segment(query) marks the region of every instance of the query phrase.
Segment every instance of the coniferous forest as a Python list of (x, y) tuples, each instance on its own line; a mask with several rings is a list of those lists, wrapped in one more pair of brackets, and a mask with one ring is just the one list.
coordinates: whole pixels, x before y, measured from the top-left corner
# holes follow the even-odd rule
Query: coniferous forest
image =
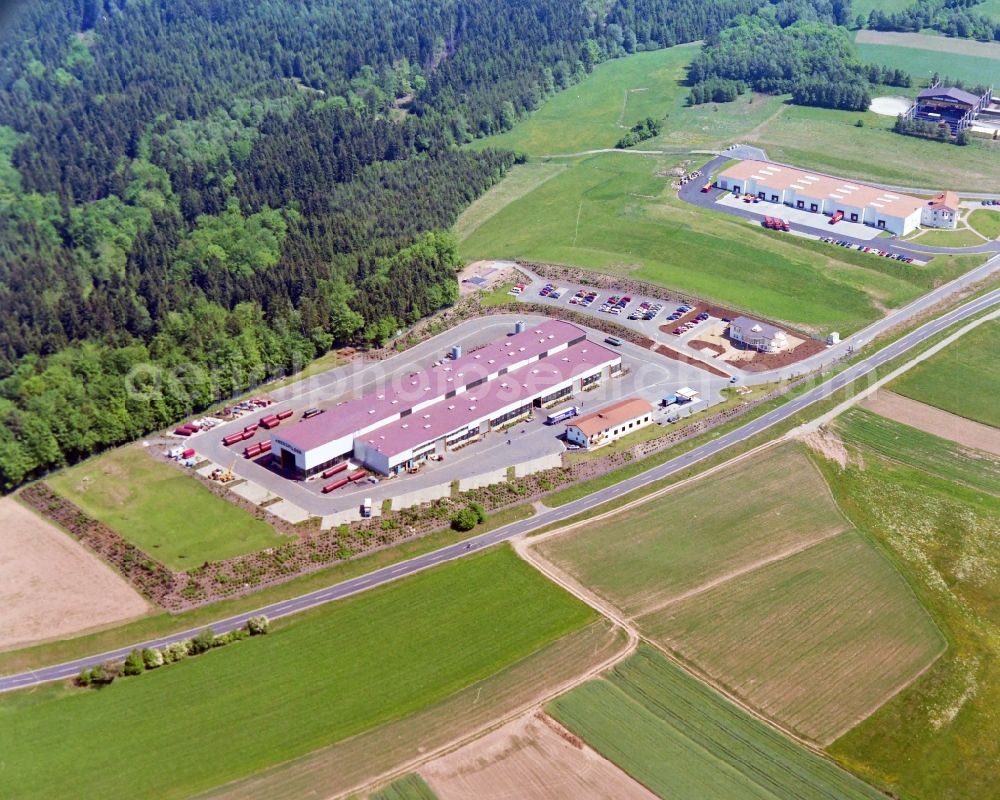
[[(599, 60), (700, 39), (718, 43), (727, 26), (760, 12), (785, 27), (800, 19), (824, 25), (848, 18), (847, 0), (500, 0), (30, 0), (5, 7), (0, 27), (0, 485), (10, 488), (47, 470), (141, 435), (299, 365), (341, 343), (378, 344), (417, 319), (456, 300), (457, 247), (447, 230), (464, 207), (497, 181), (516, 160), (514, 153), (460, 149), (464, 142), (509, 128), (553, 93), (580, 80)], [(717, 61), (704, 61), (706, 79), (730, 77)]]

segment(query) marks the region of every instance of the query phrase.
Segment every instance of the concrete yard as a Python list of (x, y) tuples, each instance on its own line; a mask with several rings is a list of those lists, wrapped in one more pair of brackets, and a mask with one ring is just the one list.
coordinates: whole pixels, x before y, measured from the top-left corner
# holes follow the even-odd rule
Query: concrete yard
[(829, 217), (802, 209), (792, 208), (782, 204), (761, 200), (754, 203), (747, 203), (730, 193), (725, 193), (716, 200), (716, 204), (728, 208), (737, 208), (757, 216), (762, 220), (766, 216), (777, 217), (788, 221), (794, 230), (804, 228), (818, 237), (831, 236), (837, 238), (850, 238), (866, 242), (878, 238), (884, 231), (858, 223), (842, 220), (834, 225), (829, 224)]
[[(531, 314), (522, 316), (500, 315), (469, 321), (388, 360), (371, 362), (361, 359), (270, 393), (276, 404), (205, 433), (196, 434), (189, 440), (200, 456), (221, 464), (230, 464), (236, 455), (235, 474), (255, 485), (254, 494), (268, 492), (288, 502), (268, 506), (269, 511), (293, 522), (312, 516), (329, 518), (342, 512), (356, 514), (366, 496), (379, 508), (384, 499), (428, 490), (487, 473), (503, 474), (508, 467), (548, 456), (552, 465), (566, 448), (558, 436), (564, 426), (545, 426), (546, 410), (536, 411), (532, 418), (502, 431), (491, 431), (481, 440), (444, 454), (443, 461), (427, 461), (419, 472), (371, 483), (363, 480), (323, 496), (320, 490), (327, 481), (317, 475), (304, 481), (289, 479), (241, 456), (243, 446), (270, 438), (280, 427), (271, 432), (260, 429), (252, 439), (226, 449), (220, 439), (264, 416), (289, 408), (296, 412), (288, 423), (299, 420), (301, 412), (308, 407), (333, 408), (336, 404), (388, 384), (446, 356), (452, 346), (460, 343), (466, 351), (510, 333), (518, 319), (535, 325), (546, 318)], [(619, 348), (625, 369), (624, 376), (603, 380), (597, 390), (577, 393), (561, 405), (577, 405), (585, 413), (634, 394), (655, 403), (666, 394), (686, 385), (698, 390), (703, 397), (721, 400), (720, 391), (729, 381), (692, 366), (662, 357), (651, 358), (648, 350), (626, 342)], [(588, 331), (590, 340), (603, 343), (605, 335), (597, 331)]]

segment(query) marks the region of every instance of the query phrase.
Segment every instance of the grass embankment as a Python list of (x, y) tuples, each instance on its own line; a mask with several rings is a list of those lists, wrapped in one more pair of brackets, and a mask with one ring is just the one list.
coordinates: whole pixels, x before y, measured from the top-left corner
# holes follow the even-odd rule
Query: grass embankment
[(637, 653), (600, 679), (584, 684), (549, 704), (548, 712), (596, 750), (660, 796), (680, 800), (703, 800), (710, 797), (732, 800), (776, 798), (791, 800), (878, 798), (882, 796), (852, 776), (737, 708), (666, 660), (647, 646), (641, 646)]
[(164, 797), (184, 797), (361, 733), (377, 725), (417, 712), (533, 653), (546, 644), (594, 621), (596, 613), (540, 576), (507, 548), (497, 548), (281, 622), (270, 635), (212, 652), (97, 691), (69, 690), (59, 686), (4, 697), (0, 704), (0, 747), (6, 766), (0, 774), (0, 795), (28, 798), (62, 796), (115, 797), (148, 794)]
[(499, 135), (477, 140), (471, 146), (478, 148), (493, 147), (514, 150), (534, 157), (612, 147), (634, 124), (647, 117), (658, 119), (679, 109), (688, 90), (682, 86), (688, 62), (698, 53), (698, 45), (685, 45), (672, 48), (640, 53), (600, 64), (582, 82), (554, 95), (537, 110), (511, 130)]
[(975, 451), (951, 441), (856, 407), (835, 420), (834, 429), (847, 442), (874, 450), (884, 457), (936, 475), (944, 479), (962, 483), (972, 488), (1000, 496), (1000, 459), (988, 453)]
[(91, 516), (106, 524), (126, 539), (174, 569), (185, 570), (194, 568), (207, 561), (223, 559), (277, 545), (286, 539), (278, 535), (272, 527), (233, 504), (216, 496), (185, 472), (156, 459), (135, 444), (105, 453), (59, 473), (49, 479), (49, 484)]
[(931, 247), (964, 247), (981, 245), (985, 244), (984, 240), (974, 231), (959, 228), (954, 230), (929, 230), (912, 239), (919, 244)]
[(1000, 590), (996, 577), (1000, 572), (1000, 498), (949, 481), (932, 466), (926, 471), (886, 460), (875, 450), (860, 445), (859, 455), (845, 471), (829, 463), (821, 465), (842, 509), (857, 527), (880, 543), (905, 574), (924, 605), (948, 639), (948, 650), (924, 675), (830, 747), (830, 753), (857, 772), (902, 798), (950, 798), (954, 800), (975, 800), (996, 795), (996, 766), (1000, 761)]
[[(250, 595), (205, 606), (175, 615), (162, 613), (104, 631), (0, 654), (0, 674), (10, 674), (110, 650), (204, 625), (223, 618), (323, 588), (428, 552), (468, 537), (468, 533), (446, 529), (299, 577), (277, 586), (268, 587)], [(490, 514), (486, 522), (474, 529), (476, 535), (534, 515), (534, 509), (529, 505), (519, 505)]]
[(369, 800), (437, 800), (437, 796), (422, 778), (415, 772), (402, 777), (380, 790), (369, 795)]
[(902, 306), (934, 286), (984, 261), (982, 256), (936, 259), (925, 267), (907, 265), (794, 237), (776, 235), (740, 219), (678, 202), (661, 172), (677, 159), (652, 156), (623, 157), (607, 153), (573, 162), (572, 166), (517, 199), (480, 224), (459, 246), (464, 260), (486, 258), (524, 259), (566, 264), (643, 280), (783, 322), (800, 329), (823, 334), (835, 329), (845, 335), (880, 317), (886, 308)]
[(1000, 321), (991, 321), (980, 326), (932, 357), (919, 364), (891, 384), (889, 388), (894, 392), (976, 421), (1000, 428), (1000, 359), (996, 358), (1000, 350)]
[(967, 221), (969, 225), (979, 233), (989, 239), (995, 239), (1000, 237), (1000, 211), (983, 208), (973, 210), (970, 214)]

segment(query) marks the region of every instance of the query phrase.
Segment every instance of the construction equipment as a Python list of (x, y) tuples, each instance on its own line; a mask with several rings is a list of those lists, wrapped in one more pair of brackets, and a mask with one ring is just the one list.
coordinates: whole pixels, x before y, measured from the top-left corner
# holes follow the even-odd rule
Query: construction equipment
[(210, 474), (210, 478), (221, 483), (227, 483), (235, 479), (234, 466), (235, 468), (236, 458), (234, 458), (229, 468), (225, 470), (218, 468)]

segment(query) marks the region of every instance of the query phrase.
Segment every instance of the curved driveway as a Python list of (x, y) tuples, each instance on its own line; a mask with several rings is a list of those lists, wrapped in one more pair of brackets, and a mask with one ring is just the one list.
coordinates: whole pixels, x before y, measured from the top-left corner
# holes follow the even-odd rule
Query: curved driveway
[[(1000, 288), (971, 301), (925, 324), (782, 406), (686, 453), (563, 507), (547, 510), (535, 516), (375, 571), (328, 587), (215, 622), (211, 626), (216, 633), (222, 633), (244, 625), (248, 617), (263, 613), (273, 619), (282, 617), (349, 596), (409, 575), (592, 509), (621, 495), (655, 481), (664, 479), (772, 427), (843, 387), (869, 374), (879, 367), (953, 324), (1000, 304)], [(52, 666), (0, 678), (0, 691), (8, 691), (72, 677), (81, 670), (111, 659), (123, 659), (133, 648), (157, 647), (193, 636), (198, 628)]]

